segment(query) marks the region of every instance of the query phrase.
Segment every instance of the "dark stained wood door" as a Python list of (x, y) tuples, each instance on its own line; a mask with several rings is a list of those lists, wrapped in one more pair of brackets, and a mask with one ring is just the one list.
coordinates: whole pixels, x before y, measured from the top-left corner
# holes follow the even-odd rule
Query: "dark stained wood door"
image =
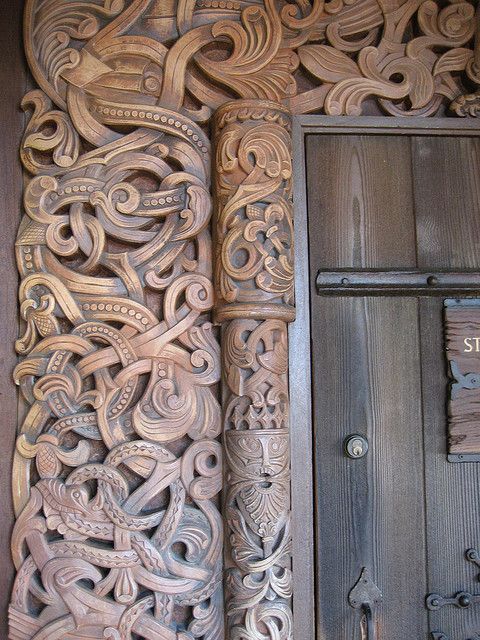
[[(317, 295), (315, 281), (318, 270), (375, 269), (480, 270), (480, 140), (473, 137), (342, 135), (308, 135), (306, 145), (311, 286), (312, 384), (313, 393), (315, 469), (317, 640), (360, 640), (360, 612), (349, 605), (347, 596), (366, 566), (384, 598), (374, 612), (377, 640), (467, 640), (480, 638), (480, 603), (463, 610), (450, 605), (429, 612), (424, 601), (430, 592), (451, 596), (462, 590), (480, 594), (479, 568), (464, 558), (467, 548), (480, 548), (480, 463), (451, 463), (447, 461), (447, 365), (444, 352), (443, 297)], [(370, 446), (367, 456), (354, 460), (344, 455), (343, 440), (354, 432), (366, 435)]]

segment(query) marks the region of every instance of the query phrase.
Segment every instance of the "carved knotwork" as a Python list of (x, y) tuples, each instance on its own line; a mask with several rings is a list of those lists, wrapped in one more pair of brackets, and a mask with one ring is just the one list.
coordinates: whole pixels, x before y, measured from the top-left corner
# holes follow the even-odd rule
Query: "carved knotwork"
[(241, 101), (226, 105), (218, 113), (215, 122), (216, 144), (216, 259), (217, 317), (225, 321), (222, 337), (222, 365), (224, 380), (224, 442), (226, 454), (227, 485), (224, 505), (227, 518), (226, 568), (227, 618), (230, 635), (235, 638), (258, 638), (267, 627), (271, 638), (287, 639), (291, 636), (292, 624), (289, 600), (291, 596), (290, 473), (287, 321), (293, 319), (293, 223), (291, 194), (292, 176), (290, 117), (284, 108), (274, 103)]
[[(476, 117), (480, 115), (480, 88), (473, 93), (469, 93), (465, 95), (461, 95), (454, 100), (451, 105), (451, 109), (459, 116), (463, 117), (468, 116)], [(470, 59), (466, 68), (467, 75), (474, 85), (480, 87), (480, 6), (478, 6), (476, 13), (476, 29), (474, 53)]]
[[(134, 105), (159, 105), (188, 116), (196, 121), (207, 122), (212, 112), (230, 99), (243, 98), (288, 101), (293, 113), (323, 112), (333, 115), (360, 115), (372, 97), (386, 113), (397, 115), (434, 115), (442, 112), (448, 104), (468, 92), (472, 82), (478, 82), (478, 50), (473, 50), (476, 25), (474, 4), (465, 0), (406, 0), (393, 4), (370, 0), (288, 0), (184, 0), (139, 0), (124, 6), (123, 0), (71, 4), (65, 1), (28, 0), (26, 13), (28, 58), (40, 86), (57, 105), (74, 115), (94, 96), (128, 104), (130, 96), (135, 95)], [(99, 120), (125, 117), (101, 111), (106, 105), (96, 104), (96, 113), (82, 129), (94, 143), (117, 140), (120, 134), (99, 124)], [(142, 117), (129, 115), (129, 124), (142, 124)]]
[(216, 222), (216, 253), (217, 316), (220, 320), (227, 317), (267, 316), (270, 308), (275, 318), (280, 311), (288, 320), (293, 318), (293, 233), (291, 191), (292, 164), (291, 157), (291, 129), (288, 111), (275, 103), (240, 101), (223, 107), (217, 114), (216, 129), (219, 134), (215, 156), (217, 205), (220, 210)]
[[(222, 530), (217, 493), (225, 486), (228, 633), (237, 640), (291, 637), (291, 610), (287, 324), (293, 317), (290, 113), (361, 114), (376, 106), (393, 115), (440, 115), (450, 103), (467, 104), (479, 61), (473, 50), (474, 6), (466, 1), (407, 0), (394, 5), (373, 0), (27, 0), (24, 40), (29, 64), (40, 89), (28, 93), (23, 106), (31, 114), (21, 146), (26, 175), (25, 212), (17, 240), (22, 330), (16, 346), (21, 358), (15, 374), (24, 406), (14, 466), (16, 524), (11, 544), (17, 571), (10, 610), (10, 637), (16, 640), (50, 638), (173, 639), (224, 637), (221, 581)], [(208, 129), (213, 111), (227, 104), (217, 115), (215, 249), (211, 246), (210, 147)], [(228, 471), (222, 482), (220, 443), (221, 415), (216, 389), (222, 367), (224, 380), (224, 442)], [(214, 255), (217, 321), (224, 323), (222, 360), (212, 320)]]
[(26, 5), (27, 47), (33, 70), (42, 89), (27, 94), (23, 106), (31, 112), (22, 147), (22, 159), (30, 178), (24, 194), (25, 214), (17, 240), (21, 311), (24, 327), (16, 346), (22, 358), (14, 374), (26, 406), (14, 466), (15, 504), (18, 516), (11, 545), (17, 572), (10, 609), (10, 638), (180, 638), (218, 638), (223, 636), (222, 527), (217, 496), (222, 486), (221, 417), (216, 388), (220, 375), (219, 347), (209, 314), (213, 304), (209, 177), (211, 147), (206, 133), (185, 113), (159, 105), (165, 51), (157, 40), (128, 34), (152, 2), (37, 2)]

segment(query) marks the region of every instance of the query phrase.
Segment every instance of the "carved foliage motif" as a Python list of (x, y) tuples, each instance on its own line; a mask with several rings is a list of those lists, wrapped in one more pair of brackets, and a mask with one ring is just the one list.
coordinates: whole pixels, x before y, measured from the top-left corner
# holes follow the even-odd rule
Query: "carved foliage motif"
[[(365, 99), (374, 95), (383, 111), (393, 115), (431, 115), (437, 113), (442, 103), (456, 98), (461, 91), (461, 74), (469, 67), (474, 53), (469, 47), (475, 31), (474, 7), (466, 2), (454, 2), (444, 5), (440, 3), (407, 1), (387, 10), (383, 3), (361, 2), (363, 10), (359, 16), (360, 3), (355, 3), (347, 14), (338, 13), (336, 21), (325, 27), (325, 42), (309, 44), (300, 47), (298, 53), (302, 66), (316, 79), (322, 82), (322, 86), (294, 99), (295, 109), (303, 112), (319, 109), (313, 103), (321, 100), (325, 113), (333, 115), (361, 115)], [(321, 34), (317, 32), (311, 39), (316, 39)], [(411, 32), (418, 32), (419, 36), (411, 36)], [(351, 36), (344, 39), (343, 34)]]
[(14, 466), (15, 504), (18, 516), (11, 543), (17, 574), (10, 607), (10, 638), (107, 638), (114, 640), (173, 638), (220, 638), (223, 634), (222, 562), (222, 526), (217, 497), (222, 485), (221, 418), (216, 392), (220, 372), (219, 349), (209, 314), (213, 304), (210, 228), (211, 200), (209, 191), (210, 145), (204, 131), (186, 115), (159, 105), (152, 95), (162, 78), (161, 49), (154, 40), (125, 34), (151, 3), (69, 2), (31, 2), (26, 8), (27, 44), (35, 75), (44, 90), (28, 93), (23, 106), (32, 112), (22, 145), (22, 159), (30, 178), (24, 193), (25, 214), (17, 239), (18, 264), (21, 276), (20, 301), (24, 330), (16, 345), (22, 358), (15, 372), (25, 406)]
[(458, 96), (451, 104), (451, 109), (459, 116), (463, 117), (467, 116), (478, 117), (480, 114), (480, 83), (480, 4), (476, 12), (476, 25), (475, 46), (473, 55), (470, 59), (466, 68), (467, 76), (477, 88), (476, 92)]
[[(287, 324), (293, 318), (290, 120), (283, 102), (294, 113), (358, 114), (370, 109), (372, 100), (388, 113), (433, 115), (455, 100), (457, 113), (476, 113), (469, 92), (477, 81), (478, 51), (473, 54), (474, 8), (467, 0), (408, 0), (394, 4), (372, 0), (26, 0), (25, 43), (29, 64), (40, 89), (29, 93), (23, 103), (30, 116), (21, 148), (27, 178), (23, 218), (17, 240), (22, 331), (16, 346), (21, 357), (15, 375), (24, 402), (14, 465), (16, 524), (11, 543), (17, 572), (10, 609), (10, 637), (16, 640), (107, 638), (111, 640), (223, 638), (221, 577), (222, 531), (217, 493), (225, 486), (228, 633), (239, 640), (291, 637), (287, 353)], [(211, 247), (210, 147), (208, 129), (213, 111), (221, 108), (217, 117), (215, 250)], [(221, 475), (221, 414), (216, 390), (222, 367), (224, 376), (224, 422), (227, 474)], [(216, 320), (223, 322), (222, 359), (210, 315), (216, 298)]]
[[(358, 115), (371, 108), (366, 104), (373, 99), (384, 112), (395, 115), (436, 115), (459, 98), (478, 84), (479, 53), (473, 49), (476, 26), (474, 3), (466, 0), (407, 0), (389, 3), (378, 0), (137, 0), (124, 5), (123, 0), (71, 3), (66, 0), (30, 0), (27, 6), (28, 58), (41, 87), (61, 108), (68, 106), (73, 119), (86, 101), (85, 94), (125, 103), (135, 94), (136, 104), (159, 105), (206, 123), (212, 112), (232, 98), (287, 101), (293, 113), (323, 112), (332, 115)], [(104, 106), (98, 104), (95, 117), (90, 118), (90, 140), (119, 139), (119, 133), (99, 125), (99, 113), (115, 123), (122, 115), (103, 112)], [(142, 123), (142, 116), (129, 116), (129, 123)], [(452, 107), (460, 113), (457, 101)]]
[(270, 307), (276, 316), (281, 308), (291, 314), (293, 310), (293, 239), (291, 193), (291, 142), (290, 119), (286, 110), (269, 102), (239, 102), (218, 111), (215, 129), (220, 133), (215, 154), (217, 207), (221, 210), (216, 221), (216, 281), (218, 292), (217, 316), (222, 317), (239, 308), (250, 309), (262, 317)]
[[(321, 112), (331, 115), (359, 115), (373, 109), (367, 104), (374, 99), (378, 108), (391, 115), (435, 115), (443, 112), (454, 101), (452, 108), (462, 115), (456, 101), (478, 82), (478, 61), (474, 57), (475, 11), (473, 3), (463, 0), (407, 0), (393, 3), (376, 0), (321, 0), (299, 1), (252, 0), (248, 2), (197, 2), (184, 25), (193, 26), (208, 19), (208, 11), (217, 12), (218, 20), (213, 27), (199, 26), (183, 36), (185, 49), (188, 43), (197, 52), (191, 70), (182, 65), (187, 92), (203, 105), (215, 110), (230, 98), (254, 98), (288, 102), (293, 114)], [(231, 45), (223, 58), (201, 50), (203, 33), (211, 40), (230, 41)], [(167, 88), (173, 92), (173, 84)]]
[(268, 628), (268, 637), (283, 639), (291, 637), (292, 624), (289, 600), (292, 593), (290, 517), (290, 471), (287, 320), (293, 318), (293, 229), (291, 191), (292, 172), (289, 116), (282, 107), (268, 102), (237, 102), (220, 109), (215, 122), (216, 142), (216, 270), (219, 301), (216, 311), (218, 316), (226, 320), (222, 338), (222, 370), (224, 378), (224, 439), (227, 482), (224, 505), (226, 517), (227, 620), (230, 636), (234, 638), (260, 638)]

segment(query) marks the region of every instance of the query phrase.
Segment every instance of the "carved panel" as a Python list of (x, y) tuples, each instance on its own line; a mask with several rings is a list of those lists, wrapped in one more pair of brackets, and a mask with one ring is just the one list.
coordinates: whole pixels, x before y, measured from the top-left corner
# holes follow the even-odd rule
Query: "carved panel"
[(367, 110), (369, 98), (375, 97), (379, 108), (390, 115), (433, 115), (443, 113), (446, 106), (464, 92), (464, 86), (471, 82), (474, 58), (473, 39), (475, 28), (474, 8), (470, 2), (437, 2), (410, 0), (392, 3), (373, 0), (362, 0), (354, 3), (327, 3), (324, 8), (330, 15), (325, 15), (305, 32), (297, 52), (302, 79), (305, 73), (310, 82), (311, 89), (299, 91), (292, 101), (292, 109), (296, 114), (321, 110), (330, 115), (360, 115)]
[(293, 319), (293, 261), (292, 170), (289, 115), (284, 108), (273, 103), (238, 101), (221, 108), (215, 120), (216, 148), (215, 176), (216, 216), (215, 225), (217, 317), (225, 322), (222, 337), (222, 368), (224, 380), (224, 440), (226, 463), (225, 511), (227, 540), (225, 556), (226, 570), (227, 621), (230, 638), (261, 638), (267, 629), (269, 638), (288, 639), (292, 631), (290, 600), (292, 592), (290, 514), (290, 470), (287, 321)]
[(18, 516), (11, 542), (17, 572), (10, 609), (10, 638), (108, 638), (112, 640), (175, 638), (220, 638), (223, 634), (222, 559), (222, 525), (217, 497), (222, 485), (221, 418), (216, 389), (220, 374), (219, 347), (209, 314), (213, 304), (210, 227), (211, 201), (209, 190), (210, 144), (205, 132), (189, 116), (158, 104), (165, 52), (159, 42), (129, 32), (151, 2), (71, 2), (28, 3), (26, 15), (26, 41), (33, 70), (43, 90), (28, 93), (23, 106), (32, 112), (22, 145), (22, 158), (29, 177), (24, 196), (25, 214), (17, 240), (23, 334), (16, 343), (21, 359), (15, 373), (25, 408), (14, 465), (15, 504)]
[(478, 89), (473, 93), (469, 93), (457, 97), (452, 103), (451, 108), (457, 115), (463, 117), (467, 116), (478, 117), (480, 114), (480, 91), (478, 88), (480, 85), (480, 4), (477, 8), (475, 18), (476, 28), (474, 52), (466, 68), (467, 75), (473, 84)]
[[(361, 114), (376, 109), (400, 115), (443, 113), (452, 101), (458, 114), (477, 114), (469, 95), (477, 82), (478, 52), (473, 53), (474, 7), (466, 1), (282, 0), (27, 0), (25, 14), (25, 49), (38, 89), (26, 95), (24, 107), (31, 114), (21, 146), (26, 173), (25, 212), (17, 242), (22, 333), (16, 345), (21, 359), (15, 373), (23, 404), (14, 468), (16, 523), (11, 545), (18, 573), (10, 607), (11, 639), (223, 638), (221, 559), (223, 543), (218, 494), (225, 487), (228, 634), (239, 639), (291, 637), (291, 596), (287, 352), (287, 323), (293, 319), (290, 113)], [(210, 127), (212, 113), (220, 108), (214, 127), (217, 137), (214, 168), (216, 189), (215, 248), (210, 241)], [(222, 481), (220, 436), (222, 418), (216, 391), (223, 370), (223, 418), (227, 473)], [(216, 322), (223, 324), (222, 357), (210, 314), (216, 297)]]

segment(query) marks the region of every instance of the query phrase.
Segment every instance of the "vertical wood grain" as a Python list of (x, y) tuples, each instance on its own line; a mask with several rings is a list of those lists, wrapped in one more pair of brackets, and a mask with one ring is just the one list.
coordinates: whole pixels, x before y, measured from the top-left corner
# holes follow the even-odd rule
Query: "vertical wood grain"
[(310, 230), (312, 277), (319, 268), (333, 269), (353, 267), (374, 268), (415, 267), (415, 233), (409, 139), (396, 136), (387, 136), (329, 135), (325, 136), (308, 136), (306, 144), (307, 155), (309, 214), (312, 220)]
[[(360, 639), (358, 613), (348, 606), (347, 596), (364, 566), (369, 568), (384, 597), (377, 614), (382, 638), (424, 638), (427, 630), (427, 614), (423, 607), (426, 586), (425, 560), (420, 371), (416, 300), (396, 298), (319, 298), (314, 304), (313, 339), (314, 351), (316, 483), (317, 487), (318, 615), (318, 640)], [(367, 434), (370, 445), (370, 452), (361, 460), (349, 460), (342, 451), (343, 439), (351, 433)]]
[[(349, 608), (347, 597), (363, 566), (369, 566), (385, 599), (378, 612), (380, 637), (426, 637), (427, 615), (423, 605), (426, 586), (419, 343), (416, 300), (321, 298), (312, 292), (312, 325), (317, 525), (317, 630), (319, 640), (357, 640), (360, 636), (358, 613)], [(416, 266), (410, 140), (394, 137), (336, 136), (311, 136), (307, 142), (308, 194), (311, 276), (312, 284), (318, 268), (387, 268)], [(353, 461), (345, 458), (341, 446), (346, 435), (357, 432), (367, 434), (372, 447), (365, 459)]]
[(312, 402), (309, 317), (310, 313), (310, 292), (308, 250), (308, 233), (306, 163), (303, 132), (301, 126), (294, 126), (293, 137), (295, 165), (294, 180), (295, 208), (295, 284), (296, 320), (289, 327), (289, 349), (290, 371), (289, 375), (291, 426), (291, 456), (292, 474), (291, 481), (292, 503), (292, 538), (294, 566), (293, 579), (293, 631), (295, 640), (313, 640), (315, 624), (315, 558), (313, 492), (313, 479)]
[[(430, 631), (441, 631), (452, 638), (469, 637), (480, 629), (480, 612), (475, 607), (465, 612), (451, 607), (428, 615), (424, 606), (425, 595), (431, 591), (450, 596), (463, 589), (474, 591), (478, 570), (464, 559), (467, 547), (480, 547), (479, 464), (448, 464), (446, 457), (446, 404), (447, 382), (444, 349), (442, 299), (324, 299), (312, 294), (312, 326), (317, 525), (317, 628), (319, 640), (359, 638), (358, 622), (345, 597), (363, 564), (369, 564), (385, 598), (379, 612), (381, 636), (426, 638)], [(480, 141), (471, 137), (372, 137), (331, 135), (308, 137), (307, 150), (311, 283), (319, 268), (367, 268), (480, 269)], [(374, 447), (363, 461), (347, 461), (342, 453), (343, 437), (356, 431), (366, 433)]]
[(0, 4), (0, 49), (1, 53), (0, 72), (2, 90), (0, 94), (1, 129), (0, 136), (0, 220), (0, 271), (1, 275), (0, 318), (0, 440), (1, 444), (0, 485), (3, 489), (0, 493), (0, 638), (7, 638), (7, 609), (14, 574), (10, 554), (10, 537), (13, 524), (13, 514), (11, 496), (11, 463), (15, 442), (17, 418), (17, 398), (12, 379), (12, 372), (16, 361), (14, 342), (17, 336), (17, 289), (18, 285), (14, 257), (14, 244), (21, 213), (22, 176), (18, 153), (23, 131), (23, 115), (19, 107), (27, 85), (25, 66), (23, 57), (21, 25), (23, 2), (3, 0)]
[[(447, 367), (445, 353), (442, 299), (421, 300), (422, 381), (424, 404), (424, 414), (429, 585), (429, 591), (450, 595), (462, 590), (478, 591), (476, 577), (479, 571), (464, 559), (466, 549), (472, 547), (480, 548), (480, 465), (476, 463), (455, 464), (447, 462)], [(423, 268), (456, 269), (480, 269), (480, 140), (472, 138), (417, 138), (412, 139), (412, 164), (414, 168), (414, 195), (416, 214), (419, 266)], [(431, 614), (431, 627), (442, 631), (452, 638), (468, 637), (480, 629), (480, 611), (477, 606), (465, 611), (449, 607)]]
[(480, 138), (457, 137), (453, 138), (413, 137), (412, 142), (412, 165), (414, 169), (414, 194), (418, 243), (418, 267), (430, 269), (480, 269)]
[[(447, 381), (444, 351), (442, 309), (442, 299), (421, 299), (420, 312), (423, 402), (425, 449), (428, 566), (429, 582), (427, 591), (450, 596), (460, 591), (478, 592), (477, 569), (465, 560), (465, 551), (472, 547), (480, 548), (480, 466), (476, 463), (448, 463), (447, 458), (447, 431), (446, 408)], [(477, 606), (465, 611), (452, 607), (446, 607), (430, 614), (432, 630), (442, 631), (451, 638), (467, 638), (480, 629), (480, 611)]]

